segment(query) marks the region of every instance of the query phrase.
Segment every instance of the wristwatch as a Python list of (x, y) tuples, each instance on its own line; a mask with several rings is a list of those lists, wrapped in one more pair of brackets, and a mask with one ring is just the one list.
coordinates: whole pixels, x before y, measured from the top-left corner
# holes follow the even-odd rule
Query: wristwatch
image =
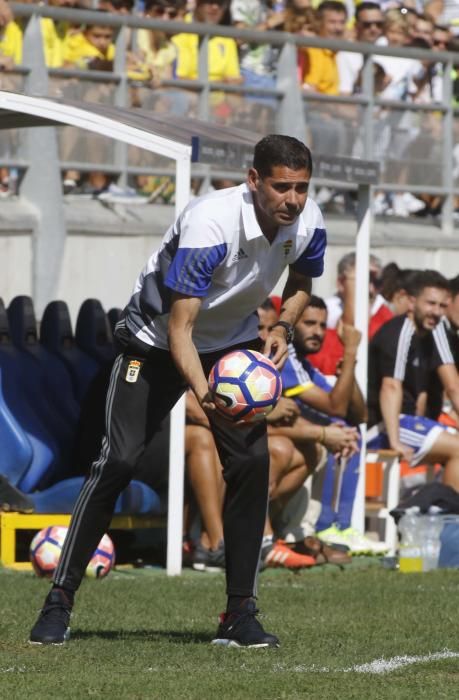
[(279, 326), (283, 327), (286, 331), (286, 339), (287, 343), (291, 343), (293, 341), (294, 337), (294, 327), (290, 324), (288, 322), (282, 321), (278, 321), (270, 327), (270, 331), (271, 330), (277, 326)]

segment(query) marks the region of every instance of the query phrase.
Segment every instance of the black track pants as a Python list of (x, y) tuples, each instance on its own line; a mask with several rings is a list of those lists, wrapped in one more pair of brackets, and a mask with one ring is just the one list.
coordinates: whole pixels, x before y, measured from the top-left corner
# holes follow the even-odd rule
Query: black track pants
[[(106, 399), (106, 432), (99, 457), (92, 465), (90, 474), (77, 500), (59, 564), (54, 577), (55, 584), (73, 590), (78, 588), (88, 563), (102, 536), (109, 526), (117, 498), (133, 477), (137, 462), (159, 426), (186, 388), (168, 352), (147, 346), (132, 338), (125, 349), (115, 360)], [(226, 560), (227, 594), (250, 597), (255, 594), (256, 576), (267, 507), (269, 471), (269, 459), (265, 422), (236, 426), (218, 417), (212, 421), (212, 429), (223, 468), (223, 474), (227, 487), (223, 513)], [(229, 350), (203, 355), (201, 359), (206, 375), (215, 361)], [(126, 378), (132, 360), (142, 362), (136, 382), (128, 382)], [(258, 342), (254, 342), (248, 345), (258, 349)]]

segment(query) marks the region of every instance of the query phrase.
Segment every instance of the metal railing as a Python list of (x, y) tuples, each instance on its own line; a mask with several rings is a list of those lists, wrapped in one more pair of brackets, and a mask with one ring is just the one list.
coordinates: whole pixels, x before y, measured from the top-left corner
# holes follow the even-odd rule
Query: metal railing
[[(23, 67), (1, 76), (2, 86), (9, 78), (13, 83), (11, 89), (22, 89), (28, 94), (52, 95), (75, 100), (103, 100), (122, 107), (134, 105), (148, 110), (180, 113), (264, 133), (275, 131), (291, 134), (309, 143), (314, 151), (330, 155), (354, 156), (381, 161), (382, 175), (378, 191), (424, 193), (441, 196), (443, 203), (441, 224), (443, 233), (451, 234), (453, 230), (454, 197), (459, 194), (454, 178), (456, 133), (459, 133), (459, 112), (452, 102), (454, 54), (421, 49), (384, 47), (352, 42), (298, 36), (283, 32), (263, 32), (197, 23), (155, 20), (145, 18), (13, 3), (15, 16), (25, 23)], [(61, 68), (45, 69), (39, 31), (29, 31), (31, 17), (48, 17), (56, 21), (71, 21), (75, 23), (101, 23), (114, 27), (116, 52), (113, 72), (89, 71)], [(161, 30), (171, 34), (191, 33), (200, 35), (198, 80), (165, 80), (158, 89), (128, 78), (126, 70), (127, 50), (138, 29)], [(159, 158), (121, 144), (109, 145), (101, 137), (73, 134), (70, 126), (60, 129), (59, 155), (61, 171), (71, 168), (87, 171), (95, 168), (118, 175), (122, 182), (142, 174), (170, 174), (169, 164)], [(278, 50), (276, 85), (272, 90), (225, 83), (209, 82), (207, 72), (208, 41), (213, 36), (231, 37), (241, 42), (270, 45)], [(319, 47), (362, 54), (363, 58), (361, 94), (349, 96), (332, 96), (302, 91), (298, 78), (297, 60), (298, 48)], [(383, 100), (374, 93), (374, 65), (379, 54), (419, 60), (442, 65), (442, 100), (421, 104), (405, 101)], [(3, 134), (0, 163), (21, 168), (28, 162), (27, 143), (12, 132), (6, 140)], [(241, 177), (223, 166), (211, 169), (212, 177)], [(194, 174), (209, 176), (209, 169), (197, 165)]]

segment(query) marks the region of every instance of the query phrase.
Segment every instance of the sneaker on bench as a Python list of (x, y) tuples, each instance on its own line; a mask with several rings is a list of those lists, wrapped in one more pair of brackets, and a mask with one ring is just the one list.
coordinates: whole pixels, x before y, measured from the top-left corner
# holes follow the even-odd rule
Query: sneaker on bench
[(35, 509), (34, 503), (30, 497), (12, 485), (6, 477), (0, 475), (0, 511), (6, 512), (33, 513)]

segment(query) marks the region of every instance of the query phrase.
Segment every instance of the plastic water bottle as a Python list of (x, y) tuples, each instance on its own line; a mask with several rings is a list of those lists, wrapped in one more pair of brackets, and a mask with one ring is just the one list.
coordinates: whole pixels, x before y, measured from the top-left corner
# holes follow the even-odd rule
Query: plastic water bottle
[(398, 528), (401, 535), (401, 542), (399, 552), (399, 570), (404, 573), (419, 572), (423, 572), (422, 543), (422, 531), (420, 527), (420, 517), (417, 512), (410, 510), (403, 515), (398, 524)]
[(438, 567), (438, 562), (440, 550), (440, 537), (444, 524), (441, 515), (431, 515), (422, 516), (422, 525), (421, 530), (423, 539), (422, 544), (423, 571), (429, 571)]

